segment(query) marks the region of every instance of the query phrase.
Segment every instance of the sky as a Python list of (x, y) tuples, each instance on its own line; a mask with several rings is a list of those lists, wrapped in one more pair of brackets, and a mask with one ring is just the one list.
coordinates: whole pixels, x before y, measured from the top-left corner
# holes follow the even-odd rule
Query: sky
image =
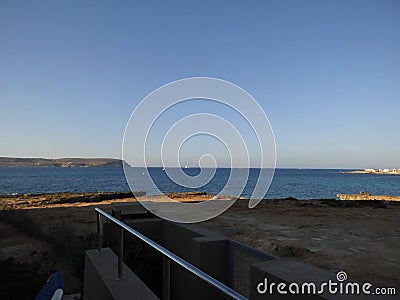
[[(0, 156), (57, 158), (62, 157), (106, 157), (121, 158), (123, 134), (130, 116), (140, 101), (155, 89), (172, 81), (190, 77), (210, 77), (223, 79), (242, 87), (257, 100), (267, 116), (274, 132), (278, 167), (311, 168), (400, 168), (400, 54), (400, 1), (374, 1), (126, 1), (0, 1)], [(198, 154), (213, 144), (200, 139), (192, 141), (197, 153), (190, 157), (191, 147), (184, 157), (190, 165)]]

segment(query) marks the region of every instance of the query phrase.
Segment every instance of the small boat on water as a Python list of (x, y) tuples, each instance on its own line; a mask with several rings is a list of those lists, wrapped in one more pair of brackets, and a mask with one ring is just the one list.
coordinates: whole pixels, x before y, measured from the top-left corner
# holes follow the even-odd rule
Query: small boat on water
[(390, 201), (400, 201), (400, 196), (386, 195), (372, 195), (368, 193), (362, 191), (358, 194), (337, 194), (337, 197), (341, 200), (371, 200)]

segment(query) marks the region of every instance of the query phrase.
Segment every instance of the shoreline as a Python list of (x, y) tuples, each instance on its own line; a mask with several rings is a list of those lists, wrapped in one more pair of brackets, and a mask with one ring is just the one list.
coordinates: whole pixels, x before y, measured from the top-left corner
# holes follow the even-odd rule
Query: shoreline
[[(124, 202), (137, 201), (132, 192), (85, 192), (79, 193), (61, 192), (59, 193), (29, 193), (13, 195), (0, 195), (0, 210), (13, 209), (29, 209), (59, 207), (71, 207), (86, 206), (101, 203), (106, 204), (117, 201), (120, 202)], [(173, 192), (165, 194), (176, 201), (183, 201), (190, 202), (211, 200), (214, 195), (209, 195), (205, 192)], [(318, 201), (339, 201), (335, 198), (299, 199), (292, 197), (287, 197), (283, 198), (266, 198), (261, 201), (288, 201), (292, 200), (301, 202)], [(134, 193), (143, 200), (147, 198), (151, 201), (157, 201), (157, 196), (148, 196), (143, 192), (138, 191)], [(239, 197), (238, 200), (244, 201), (242, 200), (248, 201), (249, 199), (245, 197)]]
[[(109, 204), (113, 202), (134, 202), (138, 201), (134, 195), (139, 196), (141, 201), (158, 201), (161, 195), (149, 196), (145, 195), (145, 192), (135, 190), (134, 194), (131, 192), (92, 192), (72, 193), (68, 192), (54, 193), (23, 194), (13, 195), (0, 195), (0, 211), (5, 210), (32, 209), (60, 207), (78, 207)], [(399, 202), (396, 196), (375, 196), (367, 194), (370, 198), (365, 196), (353, 198), (351, 196), (361, 196), (357, 194), (338, 194), (336, 198), (320, 198), (298, 199), (294, 197), (278, 198), (266, 198), (261, 201), (259, 205), (264, 202), (295, 201), (295, 203), (305, 203), (303, 205), (311, 205), (317, 203), (324, 203), (328, 206), (341, 206), (352, 207), (369, 206), (378, 207), (382, 205), (378, 203)], [(205, 192), (173, 192), (165, 195), (179, 202), (198, 202), (212, 200), (214, 195), (209, 195)], [(240, 197), (236, 200), (247, 203), (249, 199), (245, 197)], [(219, 196), (219, 200), (224, 199)], [(341, 197), (344, 196), (350, 195), (349, 197)]]

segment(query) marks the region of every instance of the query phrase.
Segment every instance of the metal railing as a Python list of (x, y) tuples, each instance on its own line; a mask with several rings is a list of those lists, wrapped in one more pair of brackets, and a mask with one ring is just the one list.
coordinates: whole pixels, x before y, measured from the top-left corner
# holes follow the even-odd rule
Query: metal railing
[(124, 230), (135, 236), (149, 245), (163, 255), (163, 276), (162, 299), (170, 299), (170, 261), (174, 262), (215, 288), (220, 292), (234, 299), (244, 300), (248, 299), (232, 289), (199, 269), (155, 242), (116, 218), (110, 215), (98, 208), (94, 208), (97, 215), (97, 237), (98, 247), (97, 249), (100, 253), (102, 249), (102, 231), (101, 216), (103, 216), (120, 227), (119, 249), (118, 258), (118, 274), (117, 279), (121, 280), (124, 278), (123, 273), (123, 236)]

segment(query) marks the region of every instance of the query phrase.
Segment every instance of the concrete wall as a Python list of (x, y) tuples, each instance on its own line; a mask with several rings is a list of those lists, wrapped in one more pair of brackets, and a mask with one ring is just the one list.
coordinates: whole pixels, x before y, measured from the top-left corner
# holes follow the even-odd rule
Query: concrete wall
[(94, 299), (99, 300), (126, 300), (130, 299), (151, 300), (158, 299), (129, 268), (125, 264), (123, 265), (124, 275), (124, 280), (116, 280), (117, 270), (117, 256), (108, 248), (103, 248), (101, 252), (97, 252), (96, 250), (90, 250), (85, 252), (85, 270), (84, 279), (83, 300), (90, 300)]
[[(153, 218), (149, 219), (139, 219), (126, 221), (127, 224), (158, 243), (164, 247), (218, 280), (227, 284), (228, 276), (228, 241), (227, 237), (201, 227), (196, 225), (184, 225)], [(171, 262), (170, 269), (170, 287), (171, 299), (217, 299), (221, 298), (214, 288), (205, 283), (200, 279), (176, 264)]]
[[(191, 248), (192, 259), (191, 263), (206, 273), (223, 283), (228, 285), (228, 280), (229, 276), (228, 271), (229, 270), (228, 265), (228, 241), (226, 238), (216, 237), (209, 237), (205, 236), (192, 239)], [(218, 299), (222, 297), (217, 290), (213, 287), (201, 280), (195, 280), (192, 288), (195, 295), (197, 295), (198, 299)]]
[(123, 221), (132, 228), (138, 231), (147, 237), (151, 239), (157, 243), (162, 245), (163, 243), (163, 233), (164, 221), (158, 218), (143, 218), (141, 219), (127, 220)]
[[(128, 225), (150, 238), (159, 244), (223, 283), (229, 286), (230, 255), (229, 238), (196, 225), (184, 225), (166, 221), (156, 218), (147, 218), (125, 221)], [(269, 283), (313, 282), (317, 285), (330, 279), (335, 281), (335, 274), (308, 264), (303, 263), (293, 258), (274, 258), (250, 266), (250, 299), (284, 299), (288, 298), (303, 299), (340, 299), (340, 297), (325, 293), (319, 296), (307, 295), (303, 296), (297, 295), (291, 297), (287, 295), (280, 296), (276, 292), (272, 294), (261, 294), (257, 292), (257, 285), (267, 279)], [(108, 297), (116, 284), (102, 286), (99, 281), (111, 282), (117, 273), (116, 264), (117, 259), (115, 255), (107, 254), (108, 270), (101, 260), (95, 261), (99, 254), (95, 252), (87, 254), (85, 269), (85, 278), (84, 299), (113, 299)], [(173, 300), (188, 299), (192, 300), (201, 299), (227, 299), (215, 289), (200, 279), (171, 261), (170, 270), (170, 295)], [(144, 297), (156, 297), (133, 275), (131, 289), (137, 294), (136, 288), (144, 292)], [(103, 272), (109, 274), (107, 279), (101, 277)], [(93, 274), (87, 283), (87, 273)], [(133, 295), (131, 291), (126, 291), (128, 295)], [(244, 255), (249, 254), (243, 248)], [(98, 298), (99, 294), (104, 298)]]

